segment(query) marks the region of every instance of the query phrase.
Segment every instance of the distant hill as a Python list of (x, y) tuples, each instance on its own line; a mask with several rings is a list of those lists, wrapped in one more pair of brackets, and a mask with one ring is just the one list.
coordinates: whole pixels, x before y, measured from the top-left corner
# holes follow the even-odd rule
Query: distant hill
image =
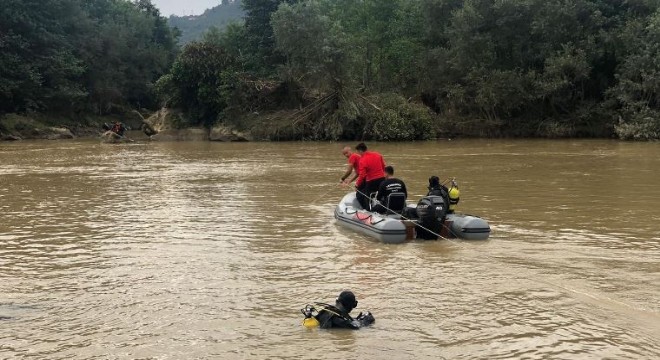
[(230, 23), (236, 21), (242, 21), (244, 14), (240, 0), (224, 0), (221, 4), (205, 11), (203, 14), (196, 16), (170, 16), (168, 22), (171, 27), (177, 27), (182, 33), (179, 42), (182, 45), (198, 39), (212, 26), (222, 29)]

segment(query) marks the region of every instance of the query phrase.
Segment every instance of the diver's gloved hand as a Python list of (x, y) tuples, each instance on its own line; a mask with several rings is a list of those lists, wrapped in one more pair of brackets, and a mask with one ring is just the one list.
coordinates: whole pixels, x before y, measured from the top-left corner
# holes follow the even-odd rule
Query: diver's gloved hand
[(355, 318), (360, 322), (361, 326), (367, 326), (372, 324), (376, 321), (372, 314), (368, 311), (363, 311), (365, 312), (360, 312), (360, 314)]

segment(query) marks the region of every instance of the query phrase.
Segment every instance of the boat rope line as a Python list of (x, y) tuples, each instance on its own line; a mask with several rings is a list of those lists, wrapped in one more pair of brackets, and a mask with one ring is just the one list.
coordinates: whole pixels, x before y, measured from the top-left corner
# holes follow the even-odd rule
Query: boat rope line
[(318, 201), (325, 197), (331, 192), (339, 188), (335, 187), (337, 186), (333, 186), (330, 188), (325, 192), (320, 195), (311, 202), (311, 204), (315, 204), (319, 202)]
[[(401, 214), (399, 214), (403, 220), (406, 220), (410, 221), (415, 222), (415, 226), (417, 226), (442, 239), (447, 240), (458, 245), (462, 246), (462, 244), (458, 242), (451, 239), (445, 237), (419, 224), (419, 222), (415, 220), (409, 218)], [(458, 238), (457, 234), (444, 224), (444, 220), (442, 226), (446, 229), (454, 236)], [(383, 208), (390, 212), (397, 213), (397, 212), (393, 210), (382, 204), (380, 204)], [(370, 199), (372, 199), (361, 191), (356, 189), (356, 192), (360, 193)]]
[[(564, 291), (566, 292), (585, 295), (593, 299), (600, 299), (601, 297), (592, 294), (588, 292), (580, 292), (563, 285), (554, 283), (545, 279), (538, 278), (534, 279), (528, 276), (522, 276), (518, 275), (517, 277), (532, 282), (539, 282)], [(469, 247), (463, 243), (449, 238), (444, 237), (421, 225), (416, 221), (401, 215), (401, 219), (412, 221), (416, 223), (415, 225), (442, 239), (446, 240), (455, 245), (464, 249), (469, 249)], [(618, 304), (634, 310), (640, 312), (648, 313), (649, 311), (632, 305), (620, 300), (607, 297), (610, 302)], [(479, 255), (483, 256), (494, 262), (501, 262), (498, 258), (483, 252), (479, 252)], [(453, 236), (458, 237), (450, 228), (446, 227), (443, 222), (442, 226), (452, 233)], [(381, 204), (386, 210), (394, 212), (394, 211)], [(357, 189), (356, 192), (360, 192), (361, 194), (366, 196), (367, 195)], [(651, 311), (655, 315), (657, 316), (657, 312)]]
[[(592, 299), (600, 299), (604, 296), (599, 296), (587, 291), (579, 291), (568, 286), (541, 278), (536, 272), (533, 277), (519, 274), (515, 278), (523, 279), (533, 283), (542, 283), (565, 293), (573, 294), (574, 299), (576, 294), (586, 296)], [(637, 306), (631, 304), (627, 302), (607, 296), (603, 297), (610, 302), (644, 314), (651, 314), (656, 317), (658, 316), (658, 312)], [(401, 215), (401, 219), (412, 221), (416, 223), (415, 225), (442, 239), (447, 240), (452, 244), (466, 250), (471, 248), (462, 242), (457, 241), (442, 236), (429, 229), (425, 228), (416, 221)], [(478, 254), (496, 263), (500, 263), (502, 261), (496, 257), (484, 252), (478, 252)], [(458, 237), (450, 228), (446, 227), (443, 222), (442, 226), (446, 228), (453, 236)], [(365, 196), (366, 198), (371, 199), (371, 197), (364, 193), (356, 189), (356, 192), (358, 192)], [(381, 204), (386, 210), (393, 212), (394, 211)], [(447, 179), (441, 184), (444, 184), (451, 180)], [(517, 327), (521, 327), (521, 325), (515, 324), (511, 324)], [(601, 305), (605, 308), (610, 308), (606, 305)], [(554, 312), (554, 309), (548, 308), (553, 312)]]
[[(469, 249), (469, 247), (463, 243), (452, 239), (447, 238), (421, 225), (416, 221), (401, 215), (401, 218), (415, 222), (415, 226), (417, 226), (444, 240), (447, 240), (451, 243), (463, 249)], [(577, 291), (544, 279), (533, 279), (528, 276), (521, 276), (519, 277), (531, 282), (539, 282), (567, 292), (576, 293)], [(612, 302), (620, 304), (634, 310), (647, 312), (625, 302), (624, 301), (607, 298)], [(495, 262), (501, 261), (495, 257), (485, 253), (481, 253), (481, 255)], [(457, 239), (459, 237), (448, 227), (444, 223), (441, 225), (454, 235)], [(598, 299), (600, 297), (584, 292), (584, 294), (594, 299)], [(392, 210), (381, 204), (386, 210), (394, 212)], [(366, 194), (357, 190), (356, 191), (366, 196)]]

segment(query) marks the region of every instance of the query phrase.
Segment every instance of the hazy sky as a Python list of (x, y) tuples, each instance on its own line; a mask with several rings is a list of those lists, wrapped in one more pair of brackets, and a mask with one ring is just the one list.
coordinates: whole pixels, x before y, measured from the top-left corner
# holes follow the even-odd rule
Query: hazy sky
[(159, 8), (162, 16), (168, 17), (173, 14), (181, 16), (182, 15), (198, 15), (202, 13), (207, 9), (220, 4), (221, 0), (152, 0), (152, 3)]

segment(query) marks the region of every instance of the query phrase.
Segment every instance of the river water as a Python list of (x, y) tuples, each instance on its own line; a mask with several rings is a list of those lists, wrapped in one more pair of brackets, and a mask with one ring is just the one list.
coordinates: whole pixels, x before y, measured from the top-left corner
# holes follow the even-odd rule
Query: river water
[[(485, 217), (493, 227), (489, 241), (473, 242), (445, 240), (386, 245), (338, 226), (333, 218), (334, 207), (347, 190), (336, 185), (346, 165), (338, 143), (217, 143), (205, 142), (105, 144), (75, 141), (0, 143), (0, 359), (50, 359), (432, 359), (656, 359), (660, 355), (660, 143), (634, 143), (600, 140), (470, 140), (389, 144), (369, 143), (370, 147), (381, 152), (408, 186), (412, 200), (424, 195), (428, 176), (455, 177), (462, 191), (458, 211)], [(332, 302), (342, 289), (353, 289), (360, 303), (355, 312), (370, 310), (376, 318), (375, 326), (357, 331), (332, 331), (302, 328), (300, 309), (310, 302)]]

